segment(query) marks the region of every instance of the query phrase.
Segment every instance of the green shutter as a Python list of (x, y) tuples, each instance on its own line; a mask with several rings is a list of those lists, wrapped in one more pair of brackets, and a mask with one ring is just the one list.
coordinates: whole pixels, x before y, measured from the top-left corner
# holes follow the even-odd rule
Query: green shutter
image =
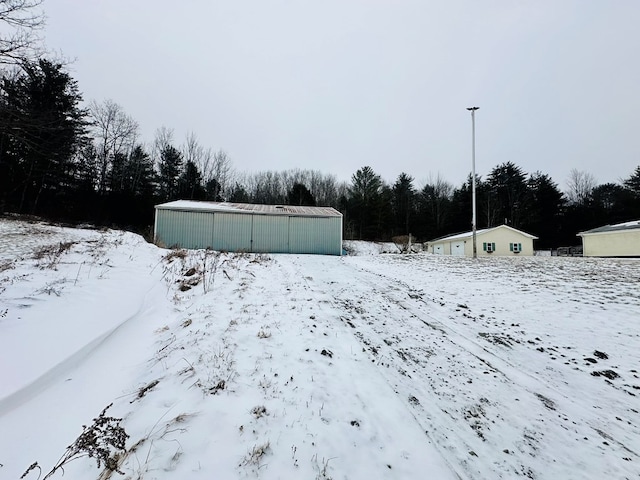
[(510, 251), (513, 252), (514, 250), (514, 244), (512, 243), (510, 243)]
[(483, 242), (483, 251), (487, 251), (487, 243), (485, 242)]

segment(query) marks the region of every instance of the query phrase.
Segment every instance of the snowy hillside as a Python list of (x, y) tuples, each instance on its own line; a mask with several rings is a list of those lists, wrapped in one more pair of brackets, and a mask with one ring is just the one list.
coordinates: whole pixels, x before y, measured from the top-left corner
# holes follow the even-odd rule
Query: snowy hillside
[[(640, 259), (616, 260), (548, 257), (467, 259), (418, 254), (375, 254), (383, 248), (350, 245), (360, 256), (251, 255), (162, 250), (126, 232), (72, 229), (0, 219), (0, 479), (17, 479), (37, 460), (26, 479), (44, 478), (74, 446), (77, 454), (50, 477), (72, 479), (334, 479), (637, 479), (640, 475)], [(126, 430), (122, 451), (110, 447), (104, 457), (94, 448), (100, 441), (79, 434), (101, 424)]]

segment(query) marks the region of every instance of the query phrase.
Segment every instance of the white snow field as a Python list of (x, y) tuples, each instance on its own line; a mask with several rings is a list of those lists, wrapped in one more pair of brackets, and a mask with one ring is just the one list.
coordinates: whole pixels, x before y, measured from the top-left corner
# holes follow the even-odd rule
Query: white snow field
[(44, 478), (104, 408), (113, 403), (105, 415), (117, 418), (128, 435), (124, 450), (111, 457), (123, 475), (112, 471), (83, 450), (51, 475), (52, 479), (517, 479), (639, 479), (640, 464), (640, 260), (541, 257), (468, 259), (420, 254), (376, 254), (381, 248), (349, 245), (368, 254), (342, 257), (299, 255), (255, 255), (158, 249), (132, 233), (75, 229), (0, 219), (0, 479), (17, 479), (37, 460), (26, 479)]

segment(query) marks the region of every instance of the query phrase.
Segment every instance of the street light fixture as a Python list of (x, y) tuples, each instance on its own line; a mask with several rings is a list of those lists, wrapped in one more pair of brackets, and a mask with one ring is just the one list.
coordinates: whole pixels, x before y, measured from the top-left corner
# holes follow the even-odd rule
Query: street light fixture
[(476, 185), (475, 162), (475, 111), (479, 109), (479, 107), (467, 107), (467, 110), (471, 111), (472, 125), (472, 231), (473, 253), (473, 258), (476, 259), (477, 257), (476, 226)]

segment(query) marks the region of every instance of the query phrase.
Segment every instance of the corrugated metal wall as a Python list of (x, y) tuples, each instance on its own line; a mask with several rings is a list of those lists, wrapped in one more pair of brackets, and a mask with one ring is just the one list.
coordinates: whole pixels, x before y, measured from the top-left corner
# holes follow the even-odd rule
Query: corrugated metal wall
[(321, 254), (330, 254), (337, 255), (341, 254), (342, 244), (342, 218), (338, 217), (316, 218), (318, 217), (290, 217), (290, 231), (289, 243), (290, 253), (307, 253), (311, 252)]
[(289, 235), (290, 217), (286, 216), (278, 216), (252, 215), (253, 219), (252, 252), (259, 253), (289, 253)]
[(184, 212), (168, 210), (156, 210), (157, 222), (157, 234), (164, 245), (168, 247), (189, 245), (189, 248), (205, 248), (211, 245), (212, 241), (212, 234), (214, 225), (213, 220), (213, 215), (202, 212)]
[[(229, 251), (242, 251), (251, 252), (251, 238), (252, 222), (251, 215), (246, 215), (230, 213), (217, 213), (207, 213), (213, 220), (212, 239), (210, 245), (214, 250)], [(182, 212), (186, 217), (193, 212)], [(186, 248), (194, 248), (189, 246), (185, 245)]]
[(185, 248), (203, 248), (210, 247), (216, 250), (231, 251), (242, 251), (260, 253), (302, 253), (342, 255), (342, 217), (309, 217), (208, 212), (181, 211), (166, 209), (156, 209), (156, 240), (168, 247), (177, 246)]

